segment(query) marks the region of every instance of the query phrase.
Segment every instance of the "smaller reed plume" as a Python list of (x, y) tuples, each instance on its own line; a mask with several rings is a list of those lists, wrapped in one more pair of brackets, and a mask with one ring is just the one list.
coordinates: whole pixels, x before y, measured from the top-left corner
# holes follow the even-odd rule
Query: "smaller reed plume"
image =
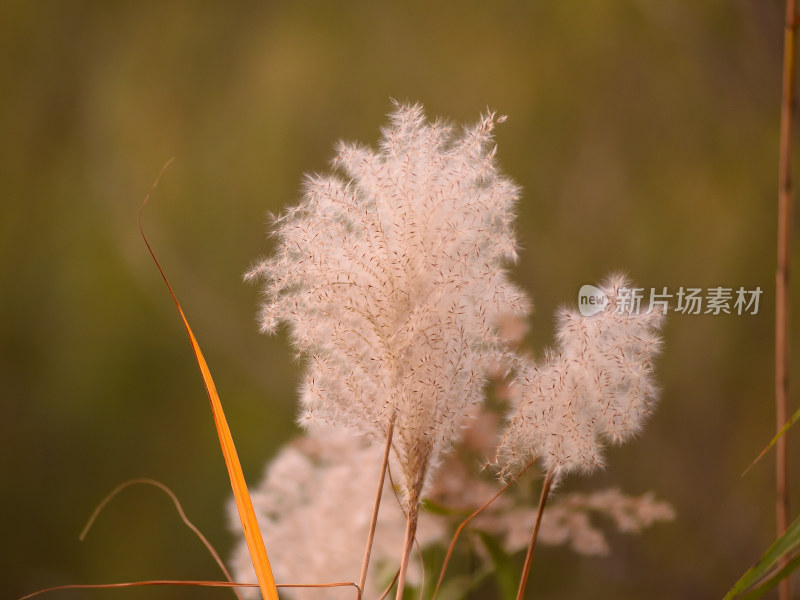
[(549, 353), (543, 364), (525, 363), (516, 382), (518, 396), (497, 454), (497, 462), (504, 474), (513, 473), (533, 459), (538, 458), (543, 469), (556, 478), (575, 470), (587, 472), (603, 465), (602, 442), (621, 443), (639, 432), (657, 400), (658, 389), (653, 380), (653, 360), (660, 350), (661, 342), (659, 332), (663, 318), (662, 312), (648, 307), (639, 307), (630, 301), (631, 286), (623, 276), (613, 276), (600, 288), (608, 300), (605, 309), (589, 317), (564, 308), (558, 316), (557, 350)]
[(653, 381), (653, 358), (660, 351), (661, 340), (659, 335), (663, 314), (652, 307), (641, 308), (625, 278), (617, 274), (599, 288), (606, 301), (603, 310), (587, 316), (564, 308), (558, 316), (558, 349), (548, 355), (542, 366), (524, 360), (517, 381), (516, 405), (512, 410), (496, 458), (501, 474), (507, 476), (517, 473), (531, 460), (538, 460), (546, 472), (516, 600), (524, 596), (534, 549), (550, 489), (566, 474), (576, 470), (589, 472), (603, 465), (602, 442), (620, 443), (638, 432), (651, 412), (659, 392)]

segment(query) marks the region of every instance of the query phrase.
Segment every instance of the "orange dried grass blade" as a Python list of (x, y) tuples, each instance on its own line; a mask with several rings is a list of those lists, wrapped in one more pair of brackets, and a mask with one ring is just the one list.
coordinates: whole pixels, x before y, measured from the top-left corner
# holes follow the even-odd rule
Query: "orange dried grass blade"
[(186, 329), (211, 405), (213, 415), (223, 455), (230, 479), (235, 501), (242, 525), (244, 535), (254, 566), (262, 596), (266, 600), (278, 600), (277, 590), (266, 551), (232, 437), (209, 369), (193, 332), (174, 292), (144, 233), (142, 225), (142, 210), (147, 203), (165, 170), (174, 159), (170, 159), (162, 168), (141, 206), (139, 212), (139, 229), (144, 242), (170, 293)]

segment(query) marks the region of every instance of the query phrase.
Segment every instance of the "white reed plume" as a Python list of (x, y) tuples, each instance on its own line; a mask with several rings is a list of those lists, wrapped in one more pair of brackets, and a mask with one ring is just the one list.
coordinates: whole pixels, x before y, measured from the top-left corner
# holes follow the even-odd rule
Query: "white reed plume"
[(558, 319), (558, 347), (540, 367), (528, 362), (515, 382), (519, 395), (497, 454), (497, 461), (504, 474), (513, 473), (534, 458), (539, 458), (543, 468), (555, 478), (574, 470), (589, 471), (603, 464), (602, 441), (621, 442), (638, 432), (653, 408), (659, 391), (653, 380), (653, 359), (660, 349), (659, 331), (663, 317), (662, 312), (632, 302), (632, 289), (623, 276), (613, 276), (601, 288), (608, 300), (605, 310), (589, 317), (569, 310), (562, 310)]
[(340, 143), (334, 165), (344, 175), (309, 175), (301, 203), (275, 220), (274, 232), (279, 244), (274, 254), (246, 275), (265, 279), (262, 329), (271, 333), (282, 323), (289, 324), (294, 347), (309, 360), (301, 395), (304, 425), (318, 421), (343, 424), (383, 439), (390, 419), (396, 419), (393, 447), (397, 453), (406, 508), (413, 514), (439, 456), (458, 436), (465, 410), (482, 401), (486, 369), (501, 361), (505, 349), (496, 329), (500, 314), (525, 314), (529, 308), (525, 294), (509, 282), (503, 266), (517, 257), (512, 226), (518, 187), (496, 171), (492, 129), (501, 119), (490, 113), (456, 136), (443, 122), (428, 123), (420, 106), (396, 106), (377, 151), (353, 144)]

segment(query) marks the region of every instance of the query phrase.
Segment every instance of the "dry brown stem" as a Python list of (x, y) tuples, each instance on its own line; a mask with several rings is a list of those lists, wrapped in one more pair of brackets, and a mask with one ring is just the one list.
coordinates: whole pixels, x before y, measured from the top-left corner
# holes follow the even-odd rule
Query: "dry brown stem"
[[(789, 288), (792, 198), (791, 160), (792, 144), (791, 135), (795, 96), (794, 85), (797, 22), (795, 0), (786, 0), (786, 23), (784, 39), (783, 81), (780, 138), (778, 209), (778, 224), (776, 290), (775, 350), (776, 413), (777, 429), (782, 428), (788, 419), (789, 375)], [(788, 456), (787, 435), (782, 435), (777, 442), (776, 453), (776, 523), (778, 536), (782, 535), (788, 526), (790, 514), (788, 476)], [(791, 596), (790, 581), (788, 577), (781, 581), (779, 589), (779, 600), (789, 600)], [(786, 564), (787, 558), (781, 561), (781, 566)]]
[(411, 504), (408, 512), (403, 552), (398, 581), (396, 596), (396, 600), (402, 600), (407, 570), (411, 552), (414, 545), (419, 512), (419, 502), (415, 499)]
[(527, 552), (516, 600), (522, 600), (528, 580), (533, 553), (543, 513), (552, 484), (553, 480), (553, 476), (552, 471), (548, 471), (543, 484), (536, 520)]
[(381, 466), (375, 501), (368, 536), (362, 568), (358, 586), (358, 598), (361, 600), (366, 583), (368, 568), (375, 532), (385, 479), (391, 447), (395, 420), (395, 415), (390, 419), (387, 429), (385, 448)]

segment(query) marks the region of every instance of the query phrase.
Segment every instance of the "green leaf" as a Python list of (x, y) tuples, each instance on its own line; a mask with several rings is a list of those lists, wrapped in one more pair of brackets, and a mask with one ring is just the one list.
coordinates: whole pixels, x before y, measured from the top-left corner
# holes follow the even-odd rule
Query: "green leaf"
[(745, 471), (743, 474), (747, 473), (777, 442), (788, 430), (792, 425), (800, 419), (800, 409), (798, 409), (781, 429), (777, 433), (770, 442), (759, 454)]
[(437, 597), (437, 600), (462, 600), (467, 596), (467, 591), (472, 584), (471, 577), (467, 575), (460, 575), (448, 579), (441, 588)]
[(800, 554), (793, 559), (783, 568), (773, 574), (763, 581), (758, 587), (754, 588), (744, 596), (741, 596), (739, 600), (755, 600), (762, 597), (763, 595), (774, 587), (784, 578), (797, 568), (800, 564)]
[(468, 597), (469, 594), (479, 588), (484, 581), (491, 573), (490, 569), (485, 566), (480, 569), (468, 575), (459, 575), (447, 579), (441, 587), (437, 596), (437, 600), (462, 600)]
[(433, 514), (445, 516), (465, 516), (470, 514), (471, 510), (459, 509), (453, 509), (429, 499), (423, 499), (421, 503), (423, 509), (428, 512)]
[(800, 517), (798, 517), (787, 529), (770, 547), (756, 563), (742, 576), (725, 596), (722, 600), (732, 600), (740, 596), (753, 586), (759, 583), (759, 587), (752, 590), (748, 595), (743, 597), (749, 600), (759, 598), (778, 582), (800, 565), (798, 558), (793, 559), (788, 565), (775, 573), (769, 574), (782, 558), (790, 556), (800, 551)]
[(519, 584), (519, 568), (513, 559), (513, 557), (504, 550), (496, 538), (483, 531), (477, 531), (484, 546), (489, 554), (495, 569), (495, 577), (501, 592), (502, 598), (506, 600), (515, 600), (517, 596)]

